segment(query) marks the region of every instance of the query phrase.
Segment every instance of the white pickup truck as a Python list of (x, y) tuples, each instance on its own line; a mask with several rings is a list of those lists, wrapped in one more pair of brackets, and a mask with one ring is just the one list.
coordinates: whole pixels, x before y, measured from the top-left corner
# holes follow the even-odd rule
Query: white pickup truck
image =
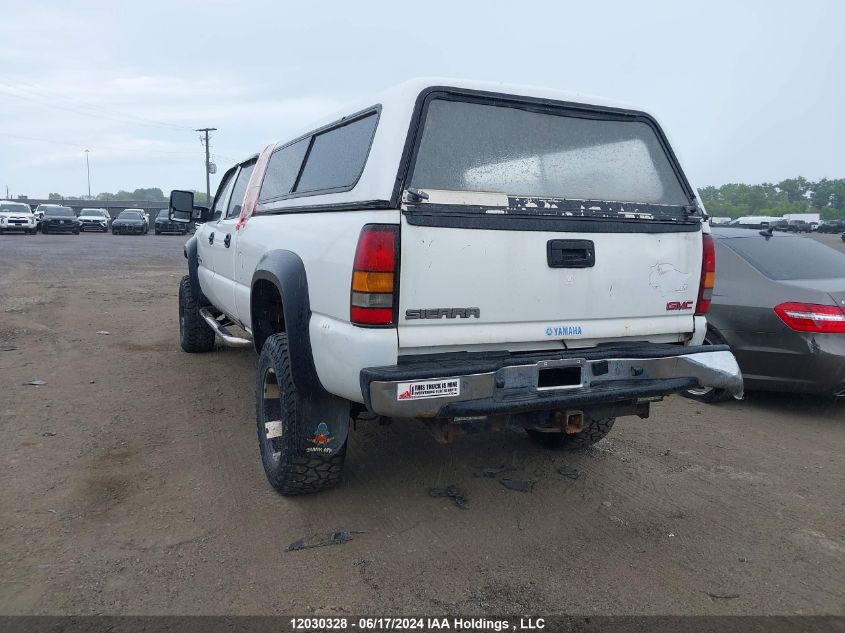
[(239, 163), (224, 174), (210, 210), (195, 205), (191, 191), (172, 191), (169, 215), (173, 222), (203, 221), (185, 247), (189, 273), (181, 281), (179, 301), (181, 347), (190, 353), (213, 350), (216, 335), (232, 345), (253, 345), (259, 355), (256, 384), (257, 431), (263, 464), (270, 483), (284, 494), (314, 493), (339, 481), (351, 419), (365, 411), (389, 418), (424, 418), (447, 435), (462, 425), (496, 422), (518, 423), (541, 445), (583, 447), (604, 438), (618, 415), (648, 416), (650, 402), (694, 386), (714, 386), (742, 395), (742, 377), (728, 348), (704, 345), (706, 314), (714, 284), (715, 255), (704, 210), (657, 121), (644, 112), (603, 101), (545, 90), (461, 81), (415, 79)]

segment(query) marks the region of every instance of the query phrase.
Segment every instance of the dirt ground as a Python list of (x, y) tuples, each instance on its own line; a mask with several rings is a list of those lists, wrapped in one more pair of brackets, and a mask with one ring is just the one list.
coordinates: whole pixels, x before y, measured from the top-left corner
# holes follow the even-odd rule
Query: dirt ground
[[(176, 286), (184, 270), (183, 237), (116, 237), (96, 234), (77, 236), (0, 236), (0, 614), (434, 614), (439, 613), (560, 614), (845, 614), (845, 406), (817, 399), (750, 394), (746, 401), (707, 407), (675, 396), (655, 406), (650, 419), (621, 418), (608, 439), (582, 454), (543, 451), (516, 431), (466, 436), (449, 445), (438, 445), (420, 424), (362, 425), (351, 436), (344, 482), (333, 491), (302, 498), (281, 498), (267, 484), (260, 463), (254, 423), (254, 352), (221, 348), (207, 355), (187, 355), (178, 349)], [(337, 529), (361, 531), (344, 545), (288, 553), (284, 548), (305, 535)], [(513, 477), (537, 479), (533, 492), (514, 492), (475, 472), (502, 464), (516, 466)], [(428, 494), (429, 487), (449, 484), (463, 488), (471, 505), (466, 511)], [(578, 480), (563, 478), (555, 469), (564, 463), (581, 471)], [(41, 387), (22, 384), (34, 378), (46, 381)], [(840, 248), (837, 236), (818, 237)]]

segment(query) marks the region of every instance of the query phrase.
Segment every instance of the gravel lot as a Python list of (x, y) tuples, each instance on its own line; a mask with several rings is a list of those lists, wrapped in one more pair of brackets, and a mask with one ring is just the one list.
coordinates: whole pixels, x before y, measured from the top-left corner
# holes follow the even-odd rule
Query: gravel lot
[[(689, 614), (845, 614), (845, 406), (824, 400), (751, 393), (746, 400), (713, 407), (673, 397), (655, 406), (650, 420), (621, 419), (608, 439), (585, 453), (545, 452), (514, 431), (461, 437), (451, 445), (438, 445), (420, 424), (362, 425), (351, 436), (345, 481), (336, 490), (305, 498), (283, 498), (268, 486), (260, 464), (253, 416), (254, 352), (221, 348), (207, 355), (186, 355), (178, 349), (176, 295), (185, 264), (180, 237), (88, 235), (0, 236), (0, 380), (0, 613), (7, 614), (362, 614), (462, 613)], [(361, 531), (344, 545), (287, 553), (285, 547), (305, 535), (337, 529)], [(537, 479), (533, 493), (515, 492), (475, 472), (502, 464), (515, 466), (513, 477)], [(449, 484), (465, 490), (470, 509), (428, 496), (428, 487)], [(581, 471), (577, 481), (560, 477), (556, 468), (564, 463)], [(845, 251), (837, 235), (816, 237)], [(32, 378), (47, 381), (43, 386), (23, 385)]]

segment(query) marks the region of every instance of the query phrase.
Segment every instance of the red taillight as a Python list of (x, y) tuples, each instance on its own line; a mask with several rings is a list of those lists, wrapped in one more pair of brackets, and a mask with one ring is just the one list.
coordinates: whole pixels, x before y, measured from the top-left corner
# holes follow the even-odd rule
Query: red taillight
[(804, 332), (825, 333), (845, 333), (845, 310), (836, 306), (823, 305), (794, 302), (786, 302), (775, 307), (775, 311), (778, 315), (791, 329)]
[(695, 313), (697, 315), (704, 315), (708, 313), (710, 309), (713, 292), (715, 285), (716, 261), (716, 256), (714, 240), (710, 234), (702, 233), (703, 247), (701, 276), (697, 303)]
[(372, 326), (392, 326), (395, 322), (395, 311), (398, 306), (398, 290), (397, 268), (399, 229), (398, 225), (387, 225), (371, 224), (363, 227), (360, 234), (355, 256), (351, 288), (351, 300), (350, 319), (353, 324)]

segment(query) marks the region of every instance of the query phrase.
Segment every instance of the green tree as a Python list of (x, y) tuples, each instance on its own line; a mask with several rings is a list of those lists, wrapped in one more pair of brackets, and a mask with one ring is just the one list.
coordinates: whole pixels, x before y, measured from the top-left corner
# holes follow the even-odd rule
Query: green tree
[(140, 188), (133, 191), (132, 198), (138, 200), (159, 202), (164, 200), (165, 196), (160, 188)]
[(810, 181), (803, 177), (797, 177), (784, 180), (776, 184), (770, 183), (751, 185), (740, 183), (728, 183), (718, 187), (710, 186), (701, 188), (698, 193), (711, 216), (728, 216), (734, 218), (751, 215), (781, 216), (785, 214), (819, 211), (823, 219), (845, 218), (845, 179), (823, 179), (817, 182)]
[(201, 192), (194, 190), (192, 190), (194, 194), (194, 204), (202, 206), (209, 206), (210, 204), (205, 192)]
[(51, 200), (62, 200), (63, 198), (62, 194), (56, 193), (49, 193), (48, 195), (48, 199)]

